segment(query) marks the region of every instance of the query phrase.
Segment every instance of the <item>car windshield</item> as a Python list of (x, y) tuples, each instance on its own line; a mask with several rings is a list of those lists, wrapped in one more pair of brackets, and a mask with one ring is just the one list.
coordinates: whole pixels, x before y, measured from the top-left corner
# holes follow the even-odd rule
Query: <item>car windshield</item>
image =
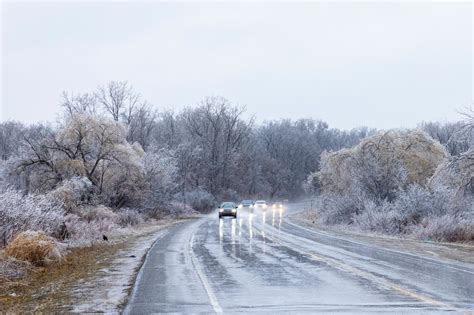
[(242, 200), (241, 204), (243, 204), (247, 205), (252, 203), (252, 201), (250, 200)]
[(234, 203), (230, 202), (225, 202), (221, 204), (221, 208), (232, 208), (234, 207)]
[(265, 204), (265, 201), (260, 200), (255, 203), (259, 204)]

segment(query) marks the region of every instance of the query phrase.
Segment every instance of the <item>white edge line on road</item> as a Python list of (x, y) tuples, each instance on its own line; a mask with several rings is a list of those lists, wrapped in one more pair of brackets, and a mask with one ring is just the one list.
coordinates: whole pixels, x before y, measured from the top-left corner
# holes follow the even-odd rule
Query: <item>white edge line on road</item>
[(204, 288), (208, 296), (215, 313), (223, 313), (223, 311), (207, 279), (203, 271), (202, 271), (192, 249), (194, 241), (194, 232), (193, 232), (190, 239), (188, 250), (190, 255), (191, 261), (198, 276), (203, 285)]

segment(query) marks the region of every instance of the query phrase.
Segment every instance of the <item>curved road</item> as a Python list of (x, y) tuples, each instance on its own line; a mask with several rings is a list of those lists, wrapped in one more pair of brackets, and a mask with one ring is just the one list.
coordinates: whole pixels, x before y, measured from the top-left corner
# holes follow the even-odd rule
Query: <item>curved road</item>
[(474, 266), (464, 263), (418, 256), (390, 248), (301, 227), (288, 219), (288, 213), (298, 210), (296, 205), (293, 209), (250, 213), (242, 210), (237, 219), (218, 219), (217, 214), (196, 220), (179, 224), (169, 229), (151, 248), (139, 273), (132, 294), (124, 312), (130, 314), (169, 313), (208, 313), (259, 312), (278, 313), (282, 312), (299, 313), (392, 313), (396, 314), (411, 313), (419, 314), (452, 313), (468, 314), (474, 311)]

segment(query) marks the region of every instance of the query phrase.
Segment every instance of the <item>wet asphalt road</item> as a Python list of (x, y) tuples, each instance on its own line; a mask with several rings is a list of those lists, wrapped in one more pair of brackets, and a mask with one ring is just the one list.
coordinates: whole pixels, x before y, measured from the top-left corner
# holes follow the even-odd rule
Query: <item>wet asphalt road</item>
[(345, 313), (352, 314), (385, 313), (401, 314), (474, 313), (474, 266), (463, 263), (415, 256), (410, 254), (301, 227), (290, 221), (287, 215), (299, 207), (293, 205), (293, 209), (256, 211), (252, 214), (247, 211), (241, 211), (237, 220), (229, 218), (218, 220), (217, 214), (171, 227), (152, 247), (140, 271), (128, 304), (125, 309), (126, 314), (174, 313), (253, 313), (257, 312), (278, 313)]

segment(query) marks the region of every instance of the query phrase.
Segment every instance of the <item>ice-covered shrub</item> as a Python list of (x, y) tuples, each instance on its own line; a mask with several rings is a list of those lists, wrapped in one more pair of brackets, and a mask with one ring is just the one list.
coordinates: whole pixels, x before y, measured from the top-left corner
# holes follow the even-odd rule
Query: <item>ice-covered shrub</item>
[(193, 209), (199, 212), (204, 213), (210, 211), (216, 205), (216, 201), (213, 195), (203, 190), (196, 190), (184, 193), (184, 197), (181, 193), (175, 195), (175, 198), (180, 202), (184, 203), (188, 205)]
[(56, 241), (51, 237), (47, 236), (43, 231), (31, 231), (29, 230), (19, 233), (5, 249), (5, 254), (16, 259), (30, 262), (35, 265), (40, 266), (53, 262), (59, 261), (62, 257), (62, 248), (57, 241)]
[(82, 205), (89, 204), (94, 204), (96, 201), (95, 195), (96, 189), (88, 178), (84, 177), (72, 177), (71, 179), (65, 180), (55, 189), (51, 192), (49, 194), (54, 198), (61, 202), (66, 211), (67, 212), (74, 211), (74, 209)]
[(188, 217), (194, 215), (197, 211), (195, 210), (190, 206), (186, 204), (179, 202), (170, 202), (172, 203), (168, 203), (165, 207), (169, 213), (172, 217)]
[(112, 211), (112, 209), (102, 205), (96, 206), (84, 206), (76, 209), (75, 215), (76, 214), (82, 219), (88, 222), (97, 221), (109, 221), (115, 223), (117, 219), (117, 214)]
[(444, 215), (444, 216), (424, 218), (423, 224), (416, 227), (413, 232), (419, 239), (437, 241), (460, 242), (465, 242), (474, 241), (474, 218), (466, 218), (450, 215)]
[(363, 230), (373, 231), (385, 233), (390, 234), (396, 234), (400, 232), (402, 218), (399, 212), (393, 210), (391, 204), (385, 201), (378, 204), (371, 201), (367, 201), (364, 205), (364, 210), (359, 214), (353, 217), (354, 224)]
[(122, 227), (132, 226), (135, 225), (140, 224), (144, 222), (144, 215), (142, 214), (138, 211), (134, 209), (124, 208), (126, 209), (120, 209), (120, 210), (117, 214), (117, 224)]
[[(89, 246), (98, 241), (102, 241), (102, 236), (105, 234), (109, 234), (118, 230), (117, 218), (114, 216), (112, 220), (108, 215), (104, 216), (98, 215), (89, 221), (82, 218), (75, 214), (69, 214), (65, 217), (67, 229), (69, 235), (69, 239), (72, 246)], [(102, 213), (102, 210), (98, 211)]]
[(440, 189), (433, 191), (415, 184), (410, 186), (405, 190), (399, 192), (396, 199), (392, 203), (391, 208), (399, 213), (402, 218), (402, 224), (406, 226), (420, 223), (422, 218), (429, 216), (438, 216), (454, 212), (454, 206), (452, 202), (453, 196), (452, 192), (446, 189)]
[(323, 223), (328, 224), (351, 224), (353, 221), (353, 217), (361, 212), (364, 208), (364, 198), (360, 195), (355, 194), (347, 195), (325, 194), (319, 199), (319, 203), (318, 208), (320, 212), (320, 219)]
[(461, 202), (457, 201), (453, 191), (440, 186), (436, 189), (430, 189), (414, 184), (405, 189), (398, 192), (396, 198), (390, 202), (386, 200), (375, 200), (368, 198), (361, 198), (355, 195), (331, 196), (324, 195), (321, 199), (321, 219), (323, 223), (332, 224), (352, 224), (363, 230), (372, 231), (389, 234), (411, 234), (422, 238), (426, 236), (434, 240), (459, 241), (466, 241), (471, 240), (469, 229), (474, 228), (474, 205), (471, 200), (466, 199)]
[(8, 190), (0, 194), (0, 233), (3, 243), (7, 242), (18, 233), (28, 230), (44, 231), (47, 235), (52, 235), (60, 233), (62, 225), (64, 221), (64, 210), (60, 204), (49, 196), (32, 194), (28, 195), (24, 195), (17, 191), (12, 190)]

